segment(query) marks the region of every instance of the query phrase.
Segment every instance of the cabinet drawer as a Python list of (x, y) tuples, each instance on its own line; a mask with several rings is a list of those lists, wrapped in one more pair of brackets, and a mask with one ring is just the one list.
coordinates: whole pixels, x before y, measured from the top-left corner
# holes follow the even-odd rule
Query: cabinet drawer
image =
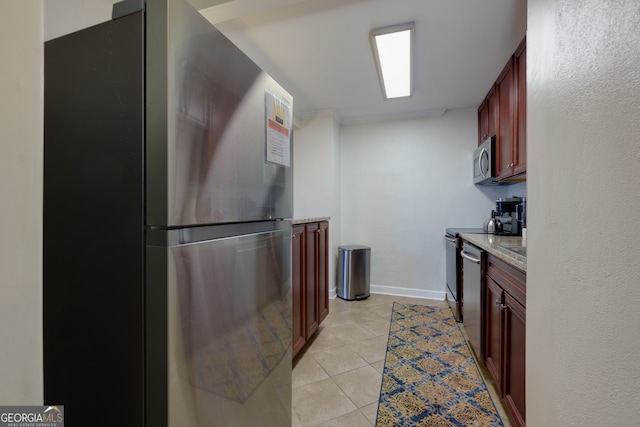
[(489, 276), (517, 301), (524, 307), (526, 307), (526, 273), (510, 265), (498, 258), (490, 254), (489, 253), (487, 261), (487, 275)]

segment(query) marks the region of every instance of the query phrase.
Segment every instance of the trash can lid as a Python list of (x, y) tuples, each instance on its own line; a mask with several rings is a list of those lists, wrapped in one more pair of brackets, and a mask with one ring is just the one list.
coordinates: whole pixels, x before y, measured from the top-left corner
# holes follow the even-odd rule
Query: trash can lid
[(355, 245), (349, 245), (339, 246), (339, 249), (344, 250), (368, 250), (371, 248), (367, 246), (354, 244)]

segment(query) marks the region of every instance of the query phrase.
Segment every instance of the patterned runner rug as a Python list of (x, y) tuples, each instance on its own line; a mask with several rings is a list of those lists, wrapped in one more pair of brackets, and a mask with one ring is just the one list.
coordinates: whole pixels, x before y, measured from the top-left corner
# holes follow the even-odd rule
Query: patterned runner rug
[(475, 360), (449, 308), (394, 303), (376, 422), (376, 427), (391, 426), (475, 426), (504, 426), (488, 392)]

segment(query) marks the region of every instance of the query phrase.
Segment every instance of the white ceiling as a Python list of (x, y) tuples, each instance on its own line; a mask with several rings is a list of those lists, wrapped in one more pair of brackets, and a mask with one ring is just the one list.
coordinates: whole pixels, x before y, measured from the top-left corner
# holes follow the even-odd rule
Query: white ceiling
[[(221, 31), (294, 96), (294, 112), (299, 121), (319, 115), (333, 114), (338, 120), (347, 123), (440, 116), (445, 110), (478, 106), (526, 32), (526, 0), (215, 0), (189, 0)], [(411, 21), (415, 22), (414, 95), (409, 99), (383, 100), (369, 41), (369, 33), (372, 29)]]

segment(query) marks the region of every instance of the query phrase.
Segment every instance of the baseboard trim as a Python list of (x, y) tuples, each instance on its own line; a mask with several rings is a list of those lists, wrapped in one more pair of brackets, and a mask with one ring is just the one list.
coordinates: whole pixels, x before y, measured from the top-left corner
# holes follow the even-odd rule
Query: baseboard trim
[[(416, 298), (428, 299), (435, 300), (444, 301), (447, 293), (443, 291), (435, 291), (416, 289), (374, 285), (370, 285), (370, 292), (376, 294), (380, 294)], [(329, 298), (334, 300), (337, 296), (337, 288), (332, 288), (329, 292)]]

